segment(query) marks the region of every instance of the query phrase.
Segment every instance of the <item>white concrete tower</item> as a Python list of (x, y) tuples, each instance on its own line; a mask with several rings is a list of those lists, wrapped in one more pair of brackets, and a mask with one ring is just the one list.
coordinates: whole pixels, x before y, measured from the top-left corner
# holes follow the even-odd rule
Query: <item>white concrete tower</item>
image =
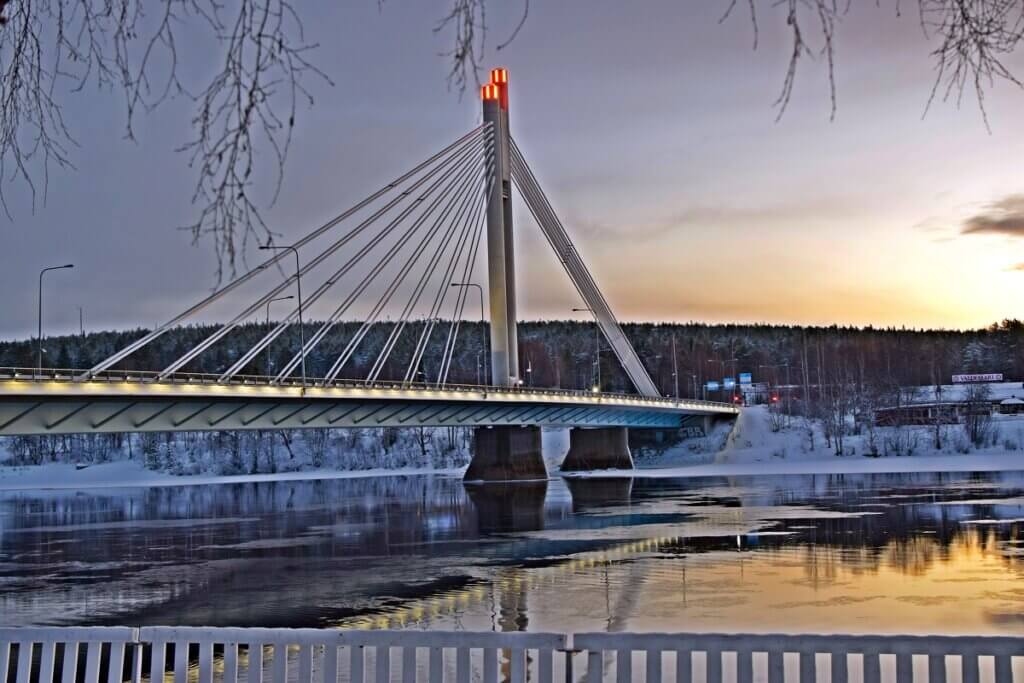
[(519, 382), (514, 247), (514, 239), (511, 198), (510, 140), (508, 108), (508, 70), (500, 68), (491, 71), (491, 82), (482, 88), (483, 120), (492, 124), (492, 144), (489, 150), (494, 156), (494, 188), (490, 195), (487, 211), (487, 232), (491, 354), (492, 384), (503, 386), (514, 386)]

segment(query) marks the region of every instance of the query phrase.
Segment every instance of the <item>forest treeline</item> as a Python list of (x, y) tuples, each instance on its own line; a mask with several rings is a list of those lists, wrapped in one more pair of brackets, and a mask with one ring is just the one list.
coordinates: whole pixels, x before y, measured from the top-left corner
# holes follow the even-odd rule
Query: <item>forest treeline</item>
[[(1000, 372), (1008, 379), (1024, 379), (1024, 322), (1013, 319), (972, 331), (889, 328), (823, 327), (756, 324), (648, 323), (624, 325), (624, 329), (663, 394), (673, 395), (677, 385), (681, 396), (701, 395), (701, 386), (708, 380), (750, 371), (755, 381), (810, 386), (839, 381), (866, 384), (900, 386), (949, 383), (952, 374), (964, 372)], [(519, 323), (521, 375), (527, 385), (576, 389), (590, 388), (598, 380), (594, 360), (598, 340), (592, 323), (573, 321), (534, 321)], [(44, 340), (44, 366), (87, 369), (145, 334), (145, 329), (49, 337)], [(215, 325), (191, 325), (171, 330), (114, 368), (118, 370), (154, 370), (166, 367), (217, 329)], [(470, 384), (487, 379), (487, 329), (474, 321), (460, 325), (448, 382)], [(181, 369), (187, 372), (218, 373), (227, 369), (272, 328), (264, 323), (242, 325)], [(392, 331), (395, 323), (381, 322), (369, 329), (338, 377), (366, 379)], [(336, 325), (307, 358), (307, 373), (312, 377), (323, 376), (359, 331), (360, 322), (349, 322)], [(243, 374), (274, 374), (290, 360), (299, 347), (299, 331), (295, 325), (245, 367)], [(403, 380), (426, 322), (408, 322), (384, 365), (379, 379)], [(448, 324), (434, 325), (422, 363), (415, 370), (416, 381), (437, 382)], [(600, 378), (603, 391), (633, 391), (608, 345), (600, 340)], [(35, 340), (0, 341), (0, 367), (35, 367)], [(315, 320), (305, 325), (307, 340), (320, 325)]]

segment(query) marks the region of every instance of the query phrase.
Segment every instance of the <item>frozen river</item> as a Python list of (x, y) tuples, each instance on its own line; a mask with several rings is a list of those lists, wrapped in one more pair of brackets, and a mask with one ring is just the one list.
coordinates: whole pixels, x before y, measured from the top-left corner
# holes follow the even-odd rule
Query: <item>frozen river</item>
[(424, 476), (74, 491), (0, 492), (0, 625), (80, 624), (388, 627), (488, 630), (768, 631), (882, 633), (1024, 633), (1024, 475), (992, 474), (846, 475), (688, 479), (555, 480), (539, 485), (464, 487), (456, 477)]

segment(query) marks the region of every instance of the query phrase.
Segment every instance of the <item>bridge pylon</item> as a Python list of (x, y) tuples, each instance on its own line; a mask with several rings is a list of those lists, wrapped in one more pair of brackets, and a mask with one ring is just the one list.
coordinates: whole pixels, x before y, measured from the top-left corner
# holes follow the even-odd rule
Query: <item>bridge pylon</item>
[(492, 126), (491, 141), (487, 153), (493, 156), (492, 174), (493, 188), (488, 199), (486, 218), (487, 224), (487, 253), (490, 312), (491, 372), (491, 383), (500, 386), (515, 386), (519, 380), (515, 274), (513, 217), (512, 211), (511, 144), (508, 104), (508, 72), (504, 67), (491, 70), (491, 82), (482, 88), (481, 93), (484, 123)]

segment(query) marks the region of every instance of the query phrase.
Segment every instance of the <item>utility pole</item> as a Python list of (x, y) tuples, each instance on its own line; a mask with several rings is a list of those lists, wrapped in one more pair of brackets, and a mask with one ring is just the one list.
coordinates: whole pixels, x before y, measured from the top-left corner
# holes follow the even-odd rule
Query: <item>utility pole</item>
[(487, 347), (486, 338), (486, 330), (483, 297), (483, 289), (479, 284), (471, 282), (459, 283), (451, 283), (449, 287), (458, 288), (468, 288), (472, 287), (477, 289), (479, 296), (480, 306), (481, 350), (478, 354), (477, 361), (478, 365), (477, 372), (477, 386), (481, 385), (482, 379), (480, 365), (480, 353), (485, 352)]
[[(594, 325), (595, 329), (594, 373), (595, 383), (592, 388), (592, 391), (599, 392), (601, 387), (600, 347), (600, 327), (595, 314)], [(572, 312), (589, 312), (594, 315), (593, 308), (573, 308)]]
[(516, 311), (514, 245), (511, 193), (511, 141), (509, 129), (509, 78), (507, 69), (500, 68), (491, 70), (491, 81), (481, 89), (484, 122), (491, 125), (489, 151), (493, 159), (493, 188), (489, 196), (487, 211), (487, 237), (489, 290), (491, 323), (490, 327), (492, 383), (498, 386), (516, 386), (519, 382), (517, 324)]
[(672, 341), (673, 376), (674, 384), (675, 398), (679, 400), (679, 386), (678, 365), (678, 361), (676, 349), (676, 337), (673, 332)]
[(303, 309), (301, 286), (301, 272), (299, 254), (297, 248), (292, 245), (286, 245), (278, 246), (270, 244), (258, 247), (262, 250), (289, 250), (293, 252), (295, 256), (296, 266), (296, 281), (298, 301), (298, 315), (300, 338), (300, 354), (302, 378), (302, 394), (304, 395), (307, 384), (306, 363), (306, 352), (304, 340)]
[(37, 351), (37, 371), (41, 376), (42, 364), (42, 355), (43, 351), (42, 346), (42, 289), (43, 275), (47, 272), (54, 270), (67, 269), (74, 268), (73, 263), (60, 266), (42, 268), (39, 274), (38, 301), (38, 310)]

